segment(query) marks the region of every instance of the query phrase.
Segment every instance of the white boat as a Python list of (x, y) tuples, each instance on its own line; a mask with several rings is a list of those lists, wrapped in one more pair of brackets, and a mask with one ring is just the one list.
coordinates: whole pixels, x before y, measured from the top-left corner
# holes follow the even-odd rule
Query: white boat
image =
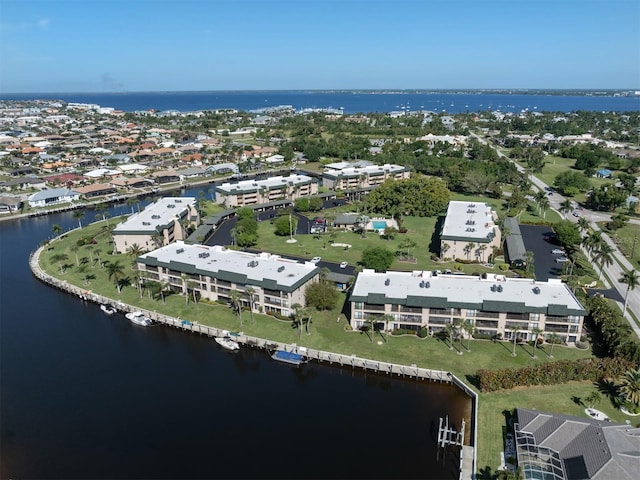
[(102, 304), (101, 303), (100, 308), (104, 313), (108, 315), (112, 315), (116, 313), (117, 311), (117, 309), (112, 305)]
[(151, 326), (154, 322), (139, 311), (129, 313), (125, 314), (125, 317), (129, 319), (132, 323), (143, 326)]
[(224, 348), (233, 351), (241, 349), (239, 343), (233, 340), (229, 337), (227, 336), (223, 336), (225, 337), (217, 337), (216, 336), (215, 341)]

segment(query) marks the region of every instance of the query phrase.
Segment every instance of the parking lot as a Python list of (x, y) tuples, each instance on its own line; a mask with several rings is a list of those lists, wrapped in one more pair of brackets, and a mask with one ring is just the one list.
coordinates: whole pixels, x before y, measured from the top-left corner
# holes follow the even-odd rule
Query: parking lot
[(546, 226), (522, 225), (521, 223), (520, 228), (525, 246), (525, 250), (533, 252), (534, 256), (534, 271), (537, 280), (546, 281), (550, 278), (559, 278), (563, 270), (565, 264), (556, 262), (557, 258), (563, 256), (558, 254), (553, 254), (552, 250), (561, 248), (560, 245), (554, 242), (555, 236), (551, 228)]

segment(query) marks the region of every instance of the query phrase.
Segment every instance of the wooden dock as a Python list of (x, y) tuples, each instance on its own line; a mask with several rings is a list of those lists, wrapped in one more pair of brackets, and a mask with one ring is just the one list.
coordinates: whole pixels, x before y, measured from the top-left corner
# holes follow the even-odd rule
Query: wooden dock
[[(234, 334), (234, 340), (246, 346), (265, 349), (269, 351), (282, 350), (303, 355), (308, 359), (337, 366), (376, 372), (406, 378), (447, 383), (457, 386), (472, 398), (474, 418), (477, 414), (477, 394), (463, 382), (450, 372), (423, 368), (416, 365), (403, 365), (359, 357), (354, 354), (348, 355), (314, 349), (246, 335), (242, 331)], [(212, 338), (223, 336), (229, 331), (217, 328), (139, 308), (105, 297), (51, 276), (39, 268), (39, 255), (44, 247), (40, 247), (29, 258), (30, 267), (34, 275), (43, 282), (77, 296), (83, 300), (97, 303), (114, 305), (119, 311), (126, 313), (139, 310), (154, 321), (171, 327)], [(464, 419), (461, 433), (448, 427), (448, 420), (443, 429), (441, 417), (438, 438), (438, 446), (454, 445), (460, 447), (460, 479), (472, 479), (476, 459), (476, 451), (474, 446), (464, 446)], [(477, 428), (473, 427), (473, 443), (477, 444)], [(472, 424), (477, 426), (477, 418)]]

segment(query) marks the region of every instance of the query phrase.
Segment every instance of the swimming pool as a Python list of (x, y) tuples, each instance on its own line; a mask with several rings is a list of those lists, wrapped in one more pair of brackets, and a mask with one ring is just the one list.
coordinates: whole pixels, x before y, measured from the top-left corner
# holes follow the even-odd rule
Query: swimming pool
[(384, 230), (387, 226), (387, 225), (386, 221), (378, 221), (374, 220), (373, 222), (372, 220), (372, 225), (375, 230)]

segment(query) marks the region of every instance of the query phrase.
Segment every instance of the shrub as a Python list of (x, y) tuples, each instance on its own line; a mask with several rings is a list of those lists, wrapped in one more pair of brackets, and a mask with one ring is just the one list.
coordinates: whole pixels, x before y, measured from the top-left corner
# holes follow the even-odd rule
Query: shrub
[(475, 339), (489, 340), (492, 339), (492, 335), (491, 334), (479, 333), (475, 333), (471, 336)]
[(572, 381), (581, 381), (588, 380), (594, 382), (607, 378), (618, 377), (628, 370), (634, 368), (633, 362), (622, 358), (606, 358), (598, 359), (563, 360), (515, 369), (504, 369), (494, 370), (480, 369), (476, 374), (480, 391), (489, 392), (523, 386), (544, 385), (550, 385)]
[(509, 265), (505, 263), (502, 263), (498, 265), (498, 269), (501, 271), (508, 271), (509, 269)]
[(416, 335), (416, 331), (408, 329), (398, 328), (400, 329), (396, 329), (391, 332), (392, 335)]
[(424, 327), (423, 327), (419, 329), (417, 333), (417, 336), (421, 338), (425, 338), (429, 335), (428, 328)]

